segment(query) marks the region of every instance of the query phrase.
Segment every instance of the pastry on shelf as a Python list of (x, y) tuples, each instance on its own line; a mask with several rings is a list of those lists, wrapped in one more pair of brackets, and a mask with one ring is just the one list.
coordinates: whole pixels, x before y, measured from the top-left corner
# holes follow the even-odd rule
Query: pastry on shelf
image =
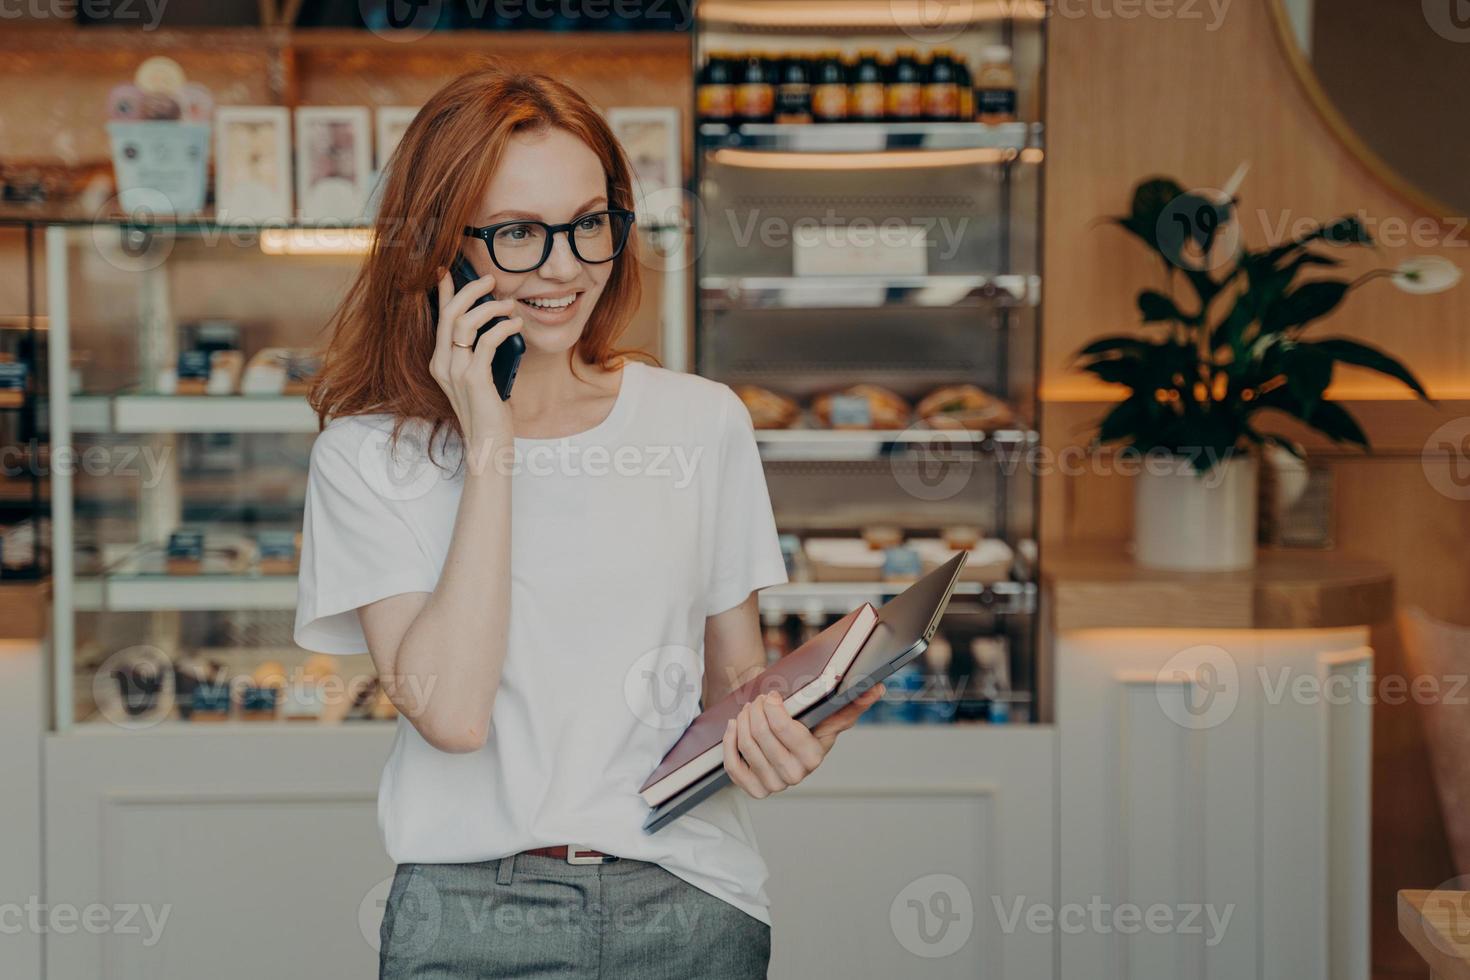
[(942, 429), (990, 430), (1014, 425), (1015, 414), (1007, 403), (972, 384), (944, 386), (932, 392), (919, 402), (915, 410), (918, 417), (932, 428)]
[(841, 582), (882, 581), (884, 572), (885, 550), (872, 548), (863, 538), (812, 538), (805, 541), (804, 546), (809, 571), (814, 581), (837, 581)]
[(840, 390), (817, 395), (812, 401), (812, 411), (822, 425), (834, 429), (901, 429), (910, 423), (911, 411), (909, 403), (895, 392), (878, 385), (864, 383), (850, 386)]
[(870, 549), (880, 550), (900, 546), (903, 542), (903, 532), (901, 528), (893, 525), (870, 525), (862, 529), (862, 537)]
[(800, 416), (800, 407), (796, 401), (783, 395), (758, 386), (750, 385), (738, 385), (733, 389), (745, 405), (751, 416), (754, 429), (780, 429), (791, 428)]
[(281, 347), (267, 347), (254, 354), (245, 366), (240, 386), (241, 395), (305, 395), (320, 367), (320, 357), (313, 350)]
[(959, 550), (967, 550), (969, 556), (959, 576), (959, 581), (983, 584), (991, 584), (1010, 579), (1015, 556), (1010, 546), (1000, 539), (989, 538), (980, 540), (968, 548), (957, 548), (950, 545), (942, 538), (913, 538), (906, 543), (919, 554), (925, 573), (932, 571), (949, 559)]

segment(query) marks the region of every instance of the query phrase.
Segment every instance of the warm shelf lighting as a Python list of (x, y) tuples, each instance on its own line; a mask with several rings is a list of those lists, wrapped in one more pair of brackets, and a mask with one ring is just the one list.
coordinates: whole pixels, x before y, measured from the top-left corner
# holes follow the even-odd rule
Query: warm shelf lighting
[(269, 255), (355, 255), (366, 254), (372, 245), (373, 231), (367, 228), (296, 228), (290, 229), (268, 228), (261, 230), (259, 243), (262, 252)]
[(712, 154), (713, 162), (729, 166), (752, 169), (805, 170), (843, 170), (908, 169), (1002, 163), (1016, 159), (1026, 163), (1040, 163), (1045, 153), (1039, 148), (1014, 149), (982, 148), (943, 150), (893, 150), (866, 152), (776, 152), (721, 148)]
[(939, 31), (1004, 20), (1042, 21), (1046, 14), (1046, 4), (1040, 0), (975, 0), (963, 4), (935, 3), (931, 0), (860, 0), (838, 3), (815, 0), (765, 0), (759, 3), (748, 0), (707, 0), (699, 5), (699, 17), (704, 23), (773, 30), (819, 29), (824, 30), (859, 29)]

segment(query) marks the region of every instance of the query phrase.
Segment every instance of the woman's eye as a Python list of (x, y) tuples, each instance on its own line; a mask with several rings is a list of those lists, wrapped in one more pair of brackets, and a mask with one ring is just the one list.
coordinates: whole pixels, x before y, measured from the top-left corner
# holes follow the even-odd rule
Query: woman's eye
[(578, 223), (578, 230), (584, 232), (597, 231), (602, 228), (606, 220), (606, 216), (600, 214), (587, 216), (581, 219)]
[(534, 235), (533, 225), (515, 225), (504, 228), (497, 232), (497, 240), (514, 243), (524, 242)]

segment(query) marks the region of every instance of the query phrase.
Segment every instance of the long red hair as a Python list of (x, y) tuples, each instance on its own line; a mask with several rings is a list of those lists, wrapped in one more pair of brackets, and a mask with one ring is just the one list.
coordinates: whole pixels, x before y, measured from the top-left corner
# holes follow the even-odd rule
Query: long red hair
[[(369, 413), (396, 415), (393, 439), (411, 418), (432, 423), (431, 448), (445, 428), (462, 437), (457, 415), (428, 368), (436, 340), (427, 296), (464, 242), (462, 231), (472, 220), (512, 135), (553, 126), (572, 133), (596, 153), (607, 176), (608, 207), (633, 209), (632, 172), (624, 153), (603, 117), (573, 87), (544, 75), (511, 72), (492, 62), (459, 76), (435, 93), (416, 115), (387, 164), (372, 245), (350, 289), (328, 324), (332, 334), (308, 397), (322, 427), (330, 418)], [(586, 363), (609, 369), (624, 355), (652, 359), (645, 351), (616, 349), (616, 341), (627, 327), (641, 295), (636, 234), (614, 263), (603, 291), (572, 353)]]

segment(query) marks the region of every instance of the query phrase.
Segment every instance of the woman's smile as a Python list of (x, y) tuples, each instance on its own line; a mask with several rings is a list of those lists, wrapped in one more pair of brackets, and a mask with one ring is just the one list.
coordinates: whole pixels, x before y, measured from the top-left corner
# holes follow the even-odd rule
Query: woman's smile
[(580, 314), (583, 290), (560, 290), (532, 296), (519, 296), (515, 298), (525, 317), (532, 321), (550, 326), (561, 326), (573, 320)]

